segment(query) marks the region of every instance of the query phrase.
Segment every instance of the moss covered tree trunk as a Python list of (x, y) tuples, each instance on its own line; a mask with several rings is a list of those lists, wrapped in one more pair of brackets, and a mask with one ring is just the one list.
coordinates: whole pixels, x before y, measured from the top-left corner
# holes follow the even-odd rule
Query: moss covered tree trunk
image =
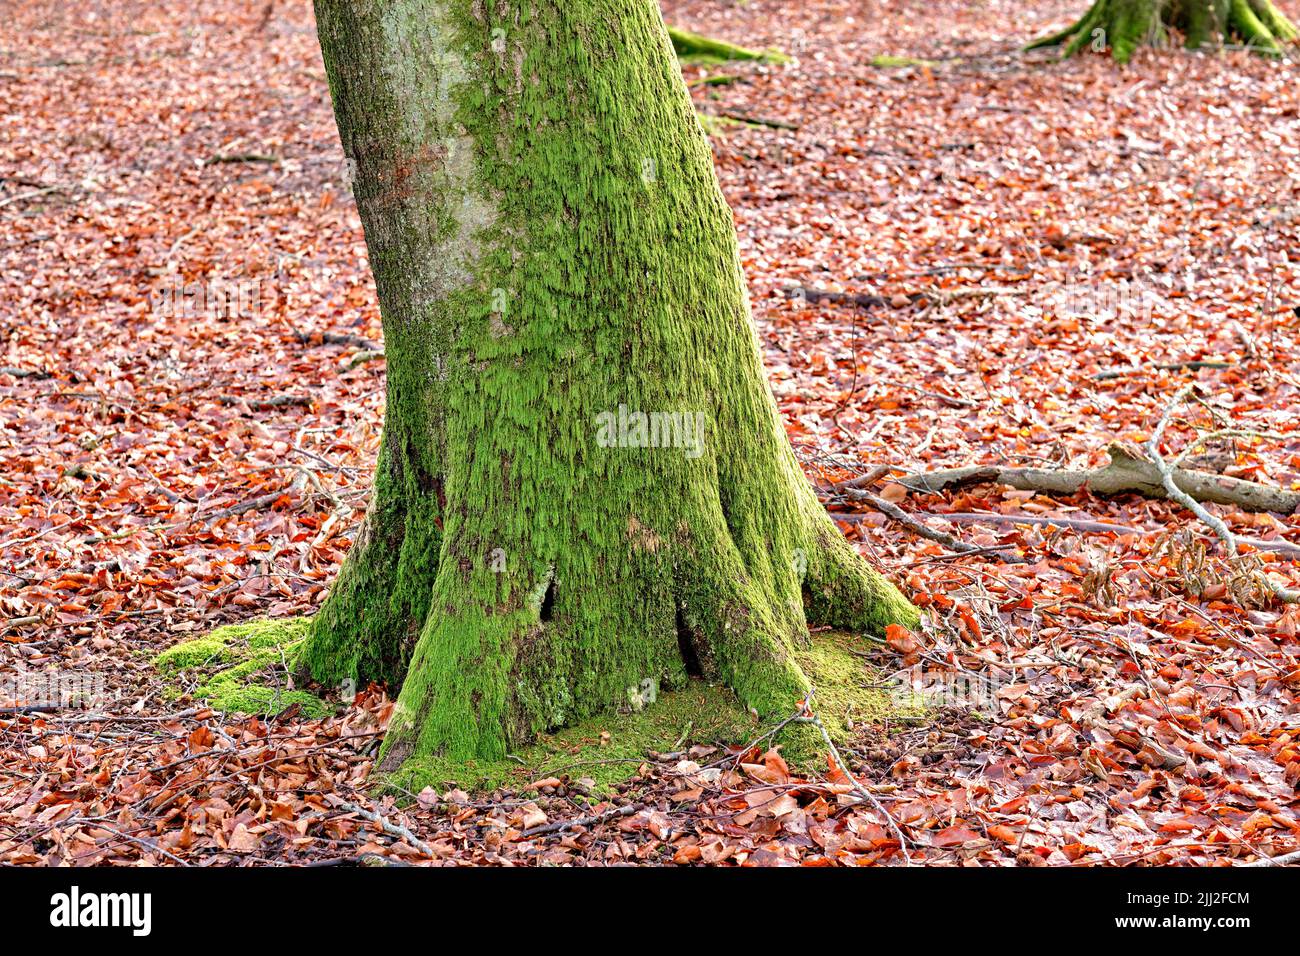
[(695, 674), (724, 683), (761, 714), (787, 714), (808, 685), (790, 651), (808, 641), (809, 622), (878, 633), (891, 622), (915, 623), (916, 612), (839, 534), (798, 467), (764, 378), (729, 211), (654, 0), (387, 0), (379, 2), (316, 0), (318, 29), (342, 144), (355, 169), (354, 188), (380, 301), (388, 360), (387, 419), (369, 514), (332, 592), (312, 625), (304, 660), (318, 680), (385, 678), (402, 686), (380, 765), (391, 769), (411, 757), (494, 758), (533, 735), (588, 715), (639, 703)]
[(1279, 55), (1283, 46), (1297, 40), (1297, 30), (1270, 0), (1096, 0), (1079, 21), (1062, 31), (1035, 41), (1027, 49), (1063, 46), (1066, 57), (1085, 50), (1100, 52), (1109, 49), (1115, 61), (1127, 62), (1136, 48), (1144, 44), (1159, 45), (1170, 41), (1176, 33), (1189, 49), (1219, 42), (1239, 42), (1267, 55)]

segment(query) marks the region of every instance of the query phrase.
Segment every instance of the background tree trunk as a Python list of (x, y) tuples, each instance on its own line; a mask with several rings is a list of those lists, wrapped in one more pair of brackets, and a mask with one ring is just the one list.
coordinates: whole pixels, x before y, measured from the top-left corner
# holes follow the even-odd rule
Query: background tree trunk
[[(355, 192), (381, 304), (388, 364), (388, 413), (370, 513), (337, 583), (313, 625), (304, 660), (318, 679), (405, 677), (380, 764), (391, 769), (413, 755), (495, 758), (538, 732), (626, 703), (649, 685), (679, 685), (693, 674), (723, 681), (760, 714), (788, 713), (808, 684), (789, 651), (808, 640), (808, 622), (878, 632), (891, 623), (915, 624), (916, 610), (856, 554), (826, 515), (798, 466), (764, 378), (730, 215), (658, 9), (652, 0), (316, 2), (318, 29), (343, 147), (355, 167)], [(638, 412), (676, 415), (674, 433), (639, 432)]]
[(1114, 59), (1126, 63), (1137, 48), (1143, 44), (1158, 45), (1169, 41), (1171, 29), (1179, 33), (1188, 49), (1219, 42), (1240, 42), (1263, 54), (1278, 55), (1283, 45), (1297, 40), (1297, 30), (1270, 0), (1097, 0), (1079, 21), (1062, 31), (1031, 43), (1027, 49), (1064, 45), (1065, 57), (1089, 49), (1097, 53), (1109, 48)]

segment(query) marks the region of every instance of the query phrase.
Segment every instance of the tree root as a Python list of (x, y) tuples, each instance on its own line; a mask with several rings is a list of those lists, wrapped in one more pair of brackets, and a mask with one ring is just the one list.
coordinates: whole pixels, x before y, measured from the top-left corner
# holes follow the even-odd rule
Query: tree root
[(1112, 58), (1121, 63), (1127, 62), (1138, 47), (1143, 45), (1162, 46), (1168, 42), (1171, 31), (1181, 35), (1187, 48), (1193, 49), (1212, 44), (1237, 41), (1253, 51), (1267, 56), (1280, 56), (1285, 45), (1295, 42), (1300, 33), (1270, 0), (1097, 0), (1082, 18), (1065, 29), (1034, 41), (1025, 47), (1026, 51), (1051, 47), (1063, 47), (1063, 56), (1068, 57), (1088, 49), (1099, 53), (1109, 48)]
[(698, 34), (676, 27), (669, 26), (668, 31), (678, 57), (684, 62), (711, 64), (744, 60), (777, 63), (788, 63), (791, 58), (775, 50), (756, 50)]

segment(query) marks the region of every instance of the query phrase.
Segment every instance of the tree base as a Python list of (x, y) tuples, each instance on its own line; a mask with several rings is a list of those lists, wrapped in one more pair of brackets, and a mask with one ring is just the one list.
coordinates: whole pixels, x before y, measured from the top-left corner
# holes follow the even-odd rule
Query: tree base
[[(547, 732), (686, 686), (691, 677), (725, 685), (763, 720), (789, 715), (813, 685), (799, 658), (810, 646), (810, 626), (881, 636), (890, 624), (916, 626), (920, 615), (898, 590), (863, 560), (827, 516), (795, 459), (766, 392), (746, 388), (714, 413), (724, 417), (709, 432), (722, 447), (718, 456), (692, 458), (673, 448), (601, 448), (567, 495), (588, 505), (578, 510), (537, 490), (501, 489), (495, 475), (466, 475), (456, 466), (437, 478), (422, 478), (416, 464), (391, 451), (406, 444), (386, 435), (370, 513), (329, 597), (313, 622), (298, 662), (320, 683), (385, 681), (402, 688), (380, 757), (380, 770), (394, 771), (413, 758), (496, 761)], [(528, 516), (511, 510), (510, 497), (539, 501)], [(590, 442), (579, 418), (571, 444)], [(448, 457), (454, 463), (476, 459), (469, 447)], [(736, 370), (757, 377), (757, 355)], [(517, 443), (518, 447), (549, 451), (547, 443)], [(402, 427), (391, 414), (388, 430)]]
[(1078, 22), (1064, 30), (1037, 40), (1025, 47), (1026, 50), (1063, 46), (1063, 58), (1088, 50), (1099, 53), (1109, 49), (1113, 59), (1125, 64), (1139, 46), (1164, 46), (1175, 33), (1182, 37), (1187, 48), (1194, 49), (1218, 42), (1238, 42), (1263, 55), (1279, 56), (1285, 45), (1295, 42), (1300, 33), (1270, 0), (1177, 0), (1167, 3), (1156, 0), (1098, 0)]
[[(507, 573), (450, 565), (439, 574), (380, 757), (380, 771), (395, 772), (409, 762), (458, 765), (469, 759), (494, 762), (541, 736), (599, 715), (632, 710), (698, 679), (730, 688), (736, 706), (764, 721), (789, 716), (817, 683), (810, 624), (880, 635), (892, 624), (916, 626), (920, 615), (895, 588), (865, 564), (816, 503), (808, 490), (814, 514), (784, 516), (790, 524), (773, 521), (772, 508), (762, 518), (733, 513), (734, 529), (715, 510), (682, 517), (676, 541), (630, 520), (624, 533), (631, 546), (630, 562), (622, 567), (614, 558), (571, 552), (542, 572), (511, 582)], [(327, 608), (317, 616), (302, 661), (324, 660), (346, 637), (331, 626)], [(362, 597), (344, 581), (340, 594), (350, 602)], [(493, 588), (512, 588), (510, 593), (484, 600)], [(332, 665), (317, 677), (339, 678)], [(381, 603), (387, 591), (379, 590), (370, 599)]]
[[(431, 786), (440, 792), (453, 785), (471, 791), (522, 790), (535, 781), (551, 777), (590, 778), (594, 792), (603, 795), (634, 774), (651, 753), (677, 752), (696, 744), (747, 744), (768, 730), (725, 688), (694, 678), (682, 689), (668, 692), (643, 708), (593, 717), (543, 737), (507, 758), (491, 760), (414, 757), (378, 780), (379, 787), (405, 796)], [(882, 675), (861, 661), (857, 637), (839, 632), (818, 632), (808, 649), (798, 655), (800, 664), (817, 688), (818, 713), (836, 743), (848, 743), (857, 727), (878, 724), (899, 713), (889, 693), (881, 688)], [(824, 770), (825, 745), (819, 732), (806, 724), (790, 724), (762, 746), (778, 746), (789, 764), (810, 772)]]

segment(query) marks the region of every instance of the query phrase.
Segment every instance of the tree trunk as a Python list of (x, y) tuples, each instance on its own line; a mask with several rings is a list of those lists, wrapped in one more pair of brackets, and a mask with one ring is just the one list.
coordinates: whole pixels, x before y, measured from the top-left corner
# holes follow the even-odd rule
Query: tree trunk
[(355, 171), (354, 187), (381, 306), (388, 360), (388, 412), (370, 512), (333, 591), (314, 622), (303, 660), (318, 680), (405, 678), (380, 761), (389, 770), (410, 757), (495, 758), (534, 735), (699, 676), (724, 682), (762, 715), (789, 713), (808, 685), (790, 651), (808, 642), (808, 622), (877, 633), (891, 623), (915, 624), (917, 613), (839, 534), (798, 467), (764, 378), (729, 211), (654, 0), (316, 2), (318, 29), (341, 139)]
[(1207, 44), (1233, 41), (1243, 43), (1261, 54), (1280, 55), (1283, 45), (1297, 40), (1297, 30), (1270, 0), (1097, 0), (1079, 21), (1062, 31), (1031, 43), (1026, 49), (1064, 45), (1064, 55), (1069, 56), (1087, 49), (1100, 53), (1108, 48), (1116, 62), (1127, 62), (1137, 47), (1145, 44), (1159, 46), (1169, 41), (1172, 31), (1181, 36), (1186, 47), (1194, 49)]

